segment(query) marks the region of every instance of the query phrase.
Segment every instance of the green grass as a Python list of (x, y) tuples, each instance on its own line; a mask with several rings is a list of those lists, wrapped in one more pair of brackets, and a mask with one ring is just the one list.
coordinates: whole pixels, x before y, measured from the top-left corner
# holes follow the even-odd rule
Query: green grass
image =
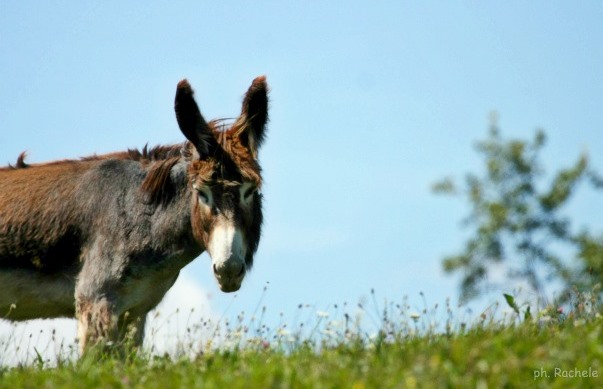
[[(319, 312), (309, 327), (306, 323), (289, 332), (284, 325), (274, 330), (253, 321), (232, 326), (231, 332), (239, 334), (228, 346), (203, 348), (179, 358), (150, 356), (144, 353), (132, 354), (124, 359), (88, 355), (77, 361), (59, 362), (57, 367), (45, 368), (42, 361), (24, 366), (0, 370), (0, 387), (55, 388), (87, 387), (102, 388), (130, 387), (151, 388), (360, 388), (449, 387), (486, 388), (509, 387), (601, 387), (603, 383), (603, 318), (596, 312), (583, 313), (581, 306), (565, 315), (552, 310), (541, 312), (539, 317), (524, 318), (525, 310), (502, 319), (488, 313), (481, 314), (475, 322), (468, 325), (450, 319), (440, 328), (432, 323), (433, 317), (428, 310), (409, 314), (407, 307), (388, 304), (379, 317), (377, 334), (370, 335), (363, 331), (354, 317), (342, 310), (336, 320), (330, 319), (333, 314)], [(575, 377), (586, 371), (589, 377)]]

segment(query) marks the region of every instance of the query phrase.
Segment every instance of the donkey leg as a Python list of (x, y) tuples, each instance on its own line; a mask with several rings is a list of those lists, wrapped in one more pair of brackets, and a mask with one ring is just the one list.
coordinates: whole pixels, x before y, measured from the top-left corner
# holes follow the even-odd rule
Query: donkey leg
[(113, 342), (117, 341), (118, 327), (118, 317), (115, 312), (114, 305), (111, 301), (104, 297), (95, 299), (78, 296), (76, 299), (76, 316), (78, 320), (78, 334), (80, 349), (82, 355), (86, 349), (94, 345), (101, 344), (109, 346)]
[(123, 312), (120, 308), (119, 288), (127, 258), (119, 249), (118, 243), (111, 239), (111, 235), (101, 234), (95, 240), (90, 242), (83, 250), (81, 261), (83, 265), (78, 275), (75, 287), (76, 317), (78, 321), (78, 336), (82, 353), (91, 346), (101, 343), (103, 347), (114, 345), (118, 338), (118, 318)]

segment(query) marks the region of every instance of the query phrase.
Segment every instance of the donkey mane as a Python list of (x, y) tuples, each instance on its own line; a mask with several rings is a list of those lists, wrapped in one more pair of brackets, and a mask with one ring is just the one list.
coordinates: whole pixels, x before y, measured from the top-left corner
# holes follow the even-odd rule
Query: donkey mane
[[(22, 152), (18, 157), (15, 165), (10, 164), (6, 167), (0, 167), (0, 172), (10, 170), (33, 169), (49, 166), (77, 164), (89, 162), (109, 160), (129, 160), (141, 163), (144, 166), (148, 166), (148, 172), (140, 188), (145, 195), (148, 204), (156, 205), (168, 203), (173, 194), (173, 187), (170, 177), (170, 170), (181, 160), (191, 161), (194, 156), (194, 145), (188, 140), (183, 143), (150, 147), (146, 145), (141, 149), (128, 149), (124, 151), (102, 154), (95, 154), (77, 159), (66, 159), (41, 163), (29, 164), (25, 162), (27, 152)], [(229, 123), (232, 119), (216, 119), (207, 123), (215, 135), (219, 145), (211, 158), (222, 165), (235, 164), (242, 176), (252, 180), (258, 187), (261, 185), (260, 168), (254, 157), (247, 152), (245, 147), (235, 140), (244, 128), (240, 121)]]
[[(9, 164), (5, 167), (0, 167), (0, 171), (5, 170), (15, 170), (65, 164), (74, 164), (82, 162), (116, 159), (121, 160), (131, 160), (145, 163), (180, 157), (183, 144), (177, 144), (173, 145), (160, 145), (149, 148), (147, 144), (141, 149), (128, 149), (127, 151), (102, 154), (95, 154), (77, 159), (65, 159), (47, 162), (33, 164), (29, 164), (25, 162), (27, 155), (26, 151), (19, 154), (15, 165)], [(190, 144), (185, 147), (190, 149)], [(185, 145), (191, 142), (186, 141)]]
[(146, 194), (148, 202), (155, 205), (169, 200), (171, 192), (170, 171), (173, 167), (182, 157), (190, 160), (192, 153), (192, 145), (187, 140), (184, 144), (164, 145), (160, 145), (149, 148), (148, 144), (141, 149), (129, 149), (125, 151), (102, 154), (95, 154), (77, 159), (68, 159), (32, 164), (28, 164), (24, 161), (27, 156), (27, 152), (22, 152), (19, 156), (15, 165), (10, 164), (6, 167), (0, 167), (0, 171), (6, 171), (41, 168), (50, 166), (79, 164), (89, 162), (111, 160), (129, 160), (139, 162), (144, 166), (149, 165), (149, 170), (141, 186), (141, 190)]

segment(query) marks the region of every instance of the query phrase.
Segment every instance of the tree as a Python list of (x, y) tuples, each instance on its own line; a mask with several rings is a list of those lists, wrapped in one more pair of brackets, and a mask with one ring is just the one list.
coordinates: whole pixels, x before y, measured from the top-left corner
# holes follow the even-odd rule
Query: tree
[(591, 168), (586, 154), (581, 154), (574, 165), (557, 172), (552, 179), (548, 179), (539, 157), (546, 140), (545, 132), (537, 131), (531, 141), (512, 139), (506, 140), (501, 137), (495, 120), (493, 120), (487, 139), (476, 143), (476, 150), (484, 157), (485, 175), (466, 174), (464, 186), (459, 186), (451, 179), (445, 179), (432, 186), (435, 193), (452, 195), (467, 199), (471, 210), (464, 223), (473, 230), (461, 253), (443, 258), (443, 269), (448, 273), (461, 273), (460, 296), (462, 301), (466, 301), (492, 290), (503, 289), (492, 278), (492, 271), (503, 271), (505, 283), (512, 282), (516, 285), (523, 285), (536, 294), (540, 302), (546, 303), (548, 294), (552, 288), (562, 292), (560, 296), (574, 288), (587, 289), (600, 282), (603, 275), (603, 236), (596, 237), (587, 230), (573, 232), (570, 219), (562, 214), (562, 210), (575, 192), (580, 182), (585, 181), (597, 190), (603, 188), (603, 179)]

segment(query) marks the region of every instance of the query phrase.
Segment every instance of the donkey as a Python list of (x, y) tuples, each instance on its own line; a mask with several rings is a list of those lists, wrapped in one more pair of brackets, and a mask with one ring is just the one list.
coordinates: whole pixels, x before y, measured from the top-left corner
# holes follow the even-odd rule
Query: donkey
[(121, 152), (39, 164), (26, 164), (22, 153), (15, 165), (0, 169), (0, 318), (17, 321), (39, 318), (75, 317), (78, 321), (78, 338), (81, 352), (95, 344), (122, 344), (129, 339), (137, 346), (143, 344), (145, 317), (160, 301), (176, 280), (182, 268), (206, 250), (211, 258), (213, 272), (221, 291), (236, 292), (250, 268), (259, 243), (262, 221), (261, 171), (258, 160), (258, 150), (264, 141), (268, 112), (268, 88), (265, 76), (255, 78), (244, 97), (240, 116), (229, 125), (223, 120), (205, 121), (194, 99), (194, 92), (186, 79), (178, 83), (175, 99), (175, 112), (179, 127), (187, 140), (181, 144)]

